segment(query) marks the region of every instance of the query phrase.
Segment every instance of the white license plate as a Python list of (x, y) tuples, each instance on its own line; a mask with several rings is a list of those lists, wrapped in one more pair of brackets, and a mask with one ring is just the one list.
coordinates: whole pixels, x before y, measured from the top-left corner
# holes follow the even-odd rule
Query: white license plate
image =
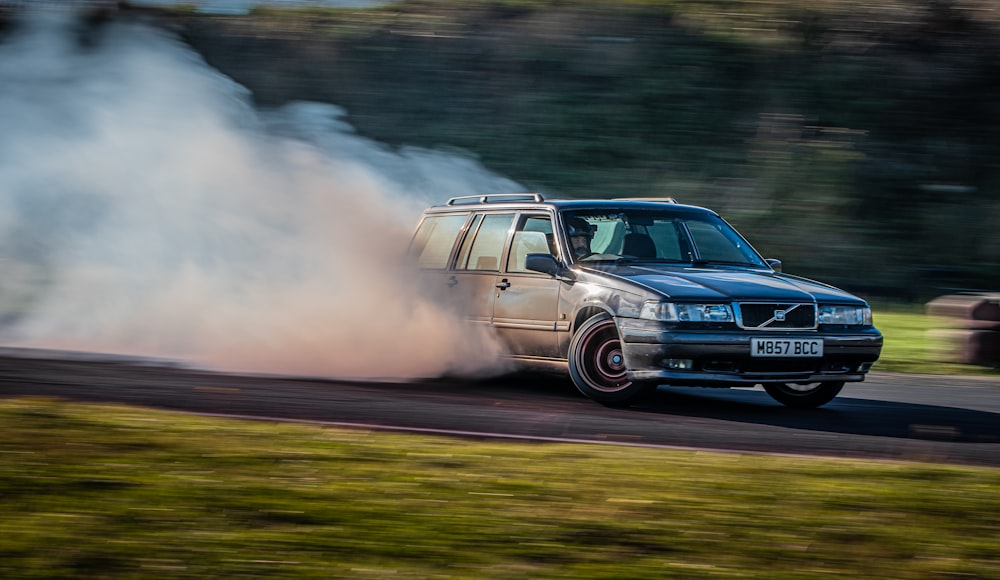
[(823, 353), (823, 339), (794, 339), (772, 338), (751, 338), (751, 356), (756, 357), (821, 357)]

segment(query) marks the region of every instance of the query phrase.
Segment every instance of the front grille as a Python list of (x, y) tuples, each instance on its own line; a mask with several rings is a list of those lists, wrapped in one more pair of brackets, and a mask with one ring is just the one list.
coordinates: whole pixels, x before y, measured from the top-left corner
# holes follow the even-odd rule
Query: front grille
[(815, 329), (817, 325), (815, 304), (810, 303), (736, 303), (737, 319), (740, 326), (747, 329), (773, 330), (802, 329)]

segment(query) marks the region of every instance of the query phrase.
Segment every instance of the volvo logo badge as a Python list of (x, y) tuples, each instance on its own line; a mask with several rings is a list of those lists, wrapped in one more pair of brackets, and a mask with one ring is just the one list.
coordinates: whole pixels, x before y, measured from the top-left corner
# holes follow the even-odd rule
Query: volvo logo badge
[(784, 321), (786, 317), (786, 311), (784, 310), (776, 310), (773, 312), (774, 320), (777, 321)]

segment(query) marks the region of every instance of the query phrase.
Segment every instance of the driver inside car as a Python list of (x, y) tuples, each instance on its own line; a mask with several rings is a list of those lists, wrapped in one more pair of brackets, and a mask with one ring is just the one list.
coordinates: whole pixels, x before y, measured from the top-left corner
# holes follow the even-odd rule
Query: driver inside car
[(571, 242), (574, 258), (578, 260), (586, 257), (592, 254), (591, 246), (591, 242), (594, 236), (594, 227), (583, 219), (574, 217), (568, 219), (566, 223), (569, 237)]

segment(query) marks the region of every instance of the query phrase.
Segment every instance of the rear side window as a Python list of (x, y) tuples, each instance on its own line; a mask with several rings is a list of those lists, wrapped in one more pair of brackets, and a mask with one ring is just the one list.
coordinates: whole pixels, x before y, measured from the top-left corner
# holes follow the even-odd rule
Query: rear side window
[(430, 216), (425, 218), (417, 230), (411, 245), (410, 254), (415, 257), (418, 264), (421, 268), (434, 269), (442, 269), (447, 268), (451, 251), (464, 223), (466, 222), (468, 214), (448, 214), (450, 215)]
[(499, 271), (500, 262), (507, 236), (513, 222), (514, 214), (487, 214), (482, 219), (477, 230), (467, 238), (465, 243), (468, 248), (463, 248), (460, 259), (455, 268), (462, 269), (484, 271)]

